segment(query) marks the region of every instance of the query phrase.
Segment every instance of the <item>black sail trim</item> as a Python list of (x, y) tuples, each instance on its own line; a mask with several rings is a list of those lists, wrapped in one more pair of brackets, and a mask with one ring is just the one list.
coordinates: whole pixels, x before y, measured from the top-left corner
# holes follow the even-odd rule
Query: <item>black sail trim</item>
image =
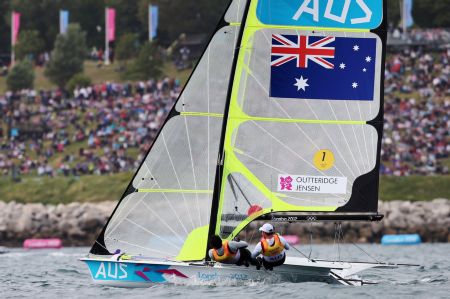
[(113, 254), (107, 250), (105, 242), (105, 235), (106, 229), (112, 218), (118, 209), (123, 200), (129, 195), (137, 191), (133, 186), (133, 182), (137, 175), (138, 175), (139, 171), (144, 164), (147, 157), (150, 153), (156, 141), (159, 137), (162, 131), (166, 125), (172, 118), (180, 115), (180, 112), (176, 110), (176, 106), (179, 101), (182, 97), (184, 92), (192, 78), (207, 50), (215, 34), (223, 28), (231, 24), (225, 21), (225, 16), (229, 9), (233, 1), (231, 0), (227, 7), (215, 29), (213, 33), (210, 35), (209, 40), (204, 49), (201, 56), (190, 75), (179, 96), (173, 105), (170, 112), (157, 134), (152, 144), (140, 164), (127, 187), (113, 211), (93, 245), (90, 250), (90, 254), (101, 255), (108, 255)]

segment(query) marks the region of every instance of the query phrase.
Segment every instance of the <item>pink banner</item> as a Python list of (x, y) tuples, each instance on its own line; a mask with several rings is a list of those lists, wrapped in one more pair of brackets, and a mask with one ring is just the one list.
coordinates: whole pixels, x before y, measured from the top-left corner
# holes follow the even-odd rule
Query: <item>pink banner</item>
[(18, 39), (19, 32), (20, 28), (20, 13), (12, 12), (12, 25), (11, 23), (12, 29), (12, 45), (15, 45)]
[(115, 39), (115, 26), (116, 10), (113, 8), (108, 8), (106, 13), (107, 27), (107, 40), (110, 41), (114, 41)]

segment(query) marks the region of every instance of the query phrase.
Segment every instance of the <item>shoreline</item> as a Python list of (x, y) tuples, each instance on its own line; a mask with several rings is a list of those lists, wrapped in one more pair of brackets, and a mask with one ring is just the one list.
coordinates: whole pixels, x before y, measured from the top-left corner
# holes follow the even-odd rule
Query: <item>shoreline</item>
[[(0, 201), (0, 246), (21, 247), (24, 240), (28, 238), (60, 238), (63, 242), (63, 246), (92, 246), (117, 203), (112, 201), (97, 203), (76, 203), (52, 205), (36, 204), (22, 204), (14, 202), (7, 203)], [(450, 199), (436, 199), (428, 202), (393, 201), (385, 202), (379, 202), (379, 211), (386, 216), (381, 222), (342, 222), (342, 230), (344, 235), (343, 242), (372, 243), (379, 243), (381, 238), (385, 234), (397, 234), (416, 233), (420, 235), (423, 242), (450, 242)], [(300, 236), (302, 242), (309, 238), (311, 228), (315, 243), (333, 243), (334, 230), (334, 223), (315, 223), (311, 226), (304, 223), (295, 223), (291, 224), (276, 224), (277, 230), (285, 234), (292, 234)], [(259, 223), (252, 223), (246, 230), (251, 233), (258, 228)]]

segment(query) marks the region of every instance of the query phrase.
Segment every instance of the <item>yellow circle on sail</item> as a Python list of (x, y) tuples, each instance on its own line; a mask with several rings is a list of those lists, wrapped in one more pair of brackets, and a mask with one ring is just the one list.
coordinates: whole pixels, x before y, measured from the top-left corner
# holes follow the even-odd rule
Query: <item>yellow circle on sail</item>
[(322, 170), (327, 170), (334, 166), (334, 161), (335, 161), (333, 152), (329, 150), (319, 150), (314, 156), (313, 162), (317, 169)]

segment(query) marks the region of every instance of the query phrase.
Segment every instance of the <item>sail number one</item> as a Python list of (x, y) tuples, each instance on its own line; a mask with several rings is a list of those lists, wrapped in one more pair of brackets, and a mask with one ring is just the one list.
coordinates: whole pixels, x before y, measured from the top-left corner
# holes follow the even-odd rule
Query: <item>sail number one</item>
[(333, 152), (329, 150), (325, 149), (319, 151), (317, 151), (314, 156), (313, 161), (314, 164), (317, 169), (322, 171), (327, 170), (333, 167), (334, 165), (335, 160)]
[(258, 2), (257, 15), (262, 23), (273, 25), (308, 26), (315, 27), (353, 28), (362, 29), (376, 29), (381, 23), (383, 15), (383, 0), (281, 0), (261, 0)]

